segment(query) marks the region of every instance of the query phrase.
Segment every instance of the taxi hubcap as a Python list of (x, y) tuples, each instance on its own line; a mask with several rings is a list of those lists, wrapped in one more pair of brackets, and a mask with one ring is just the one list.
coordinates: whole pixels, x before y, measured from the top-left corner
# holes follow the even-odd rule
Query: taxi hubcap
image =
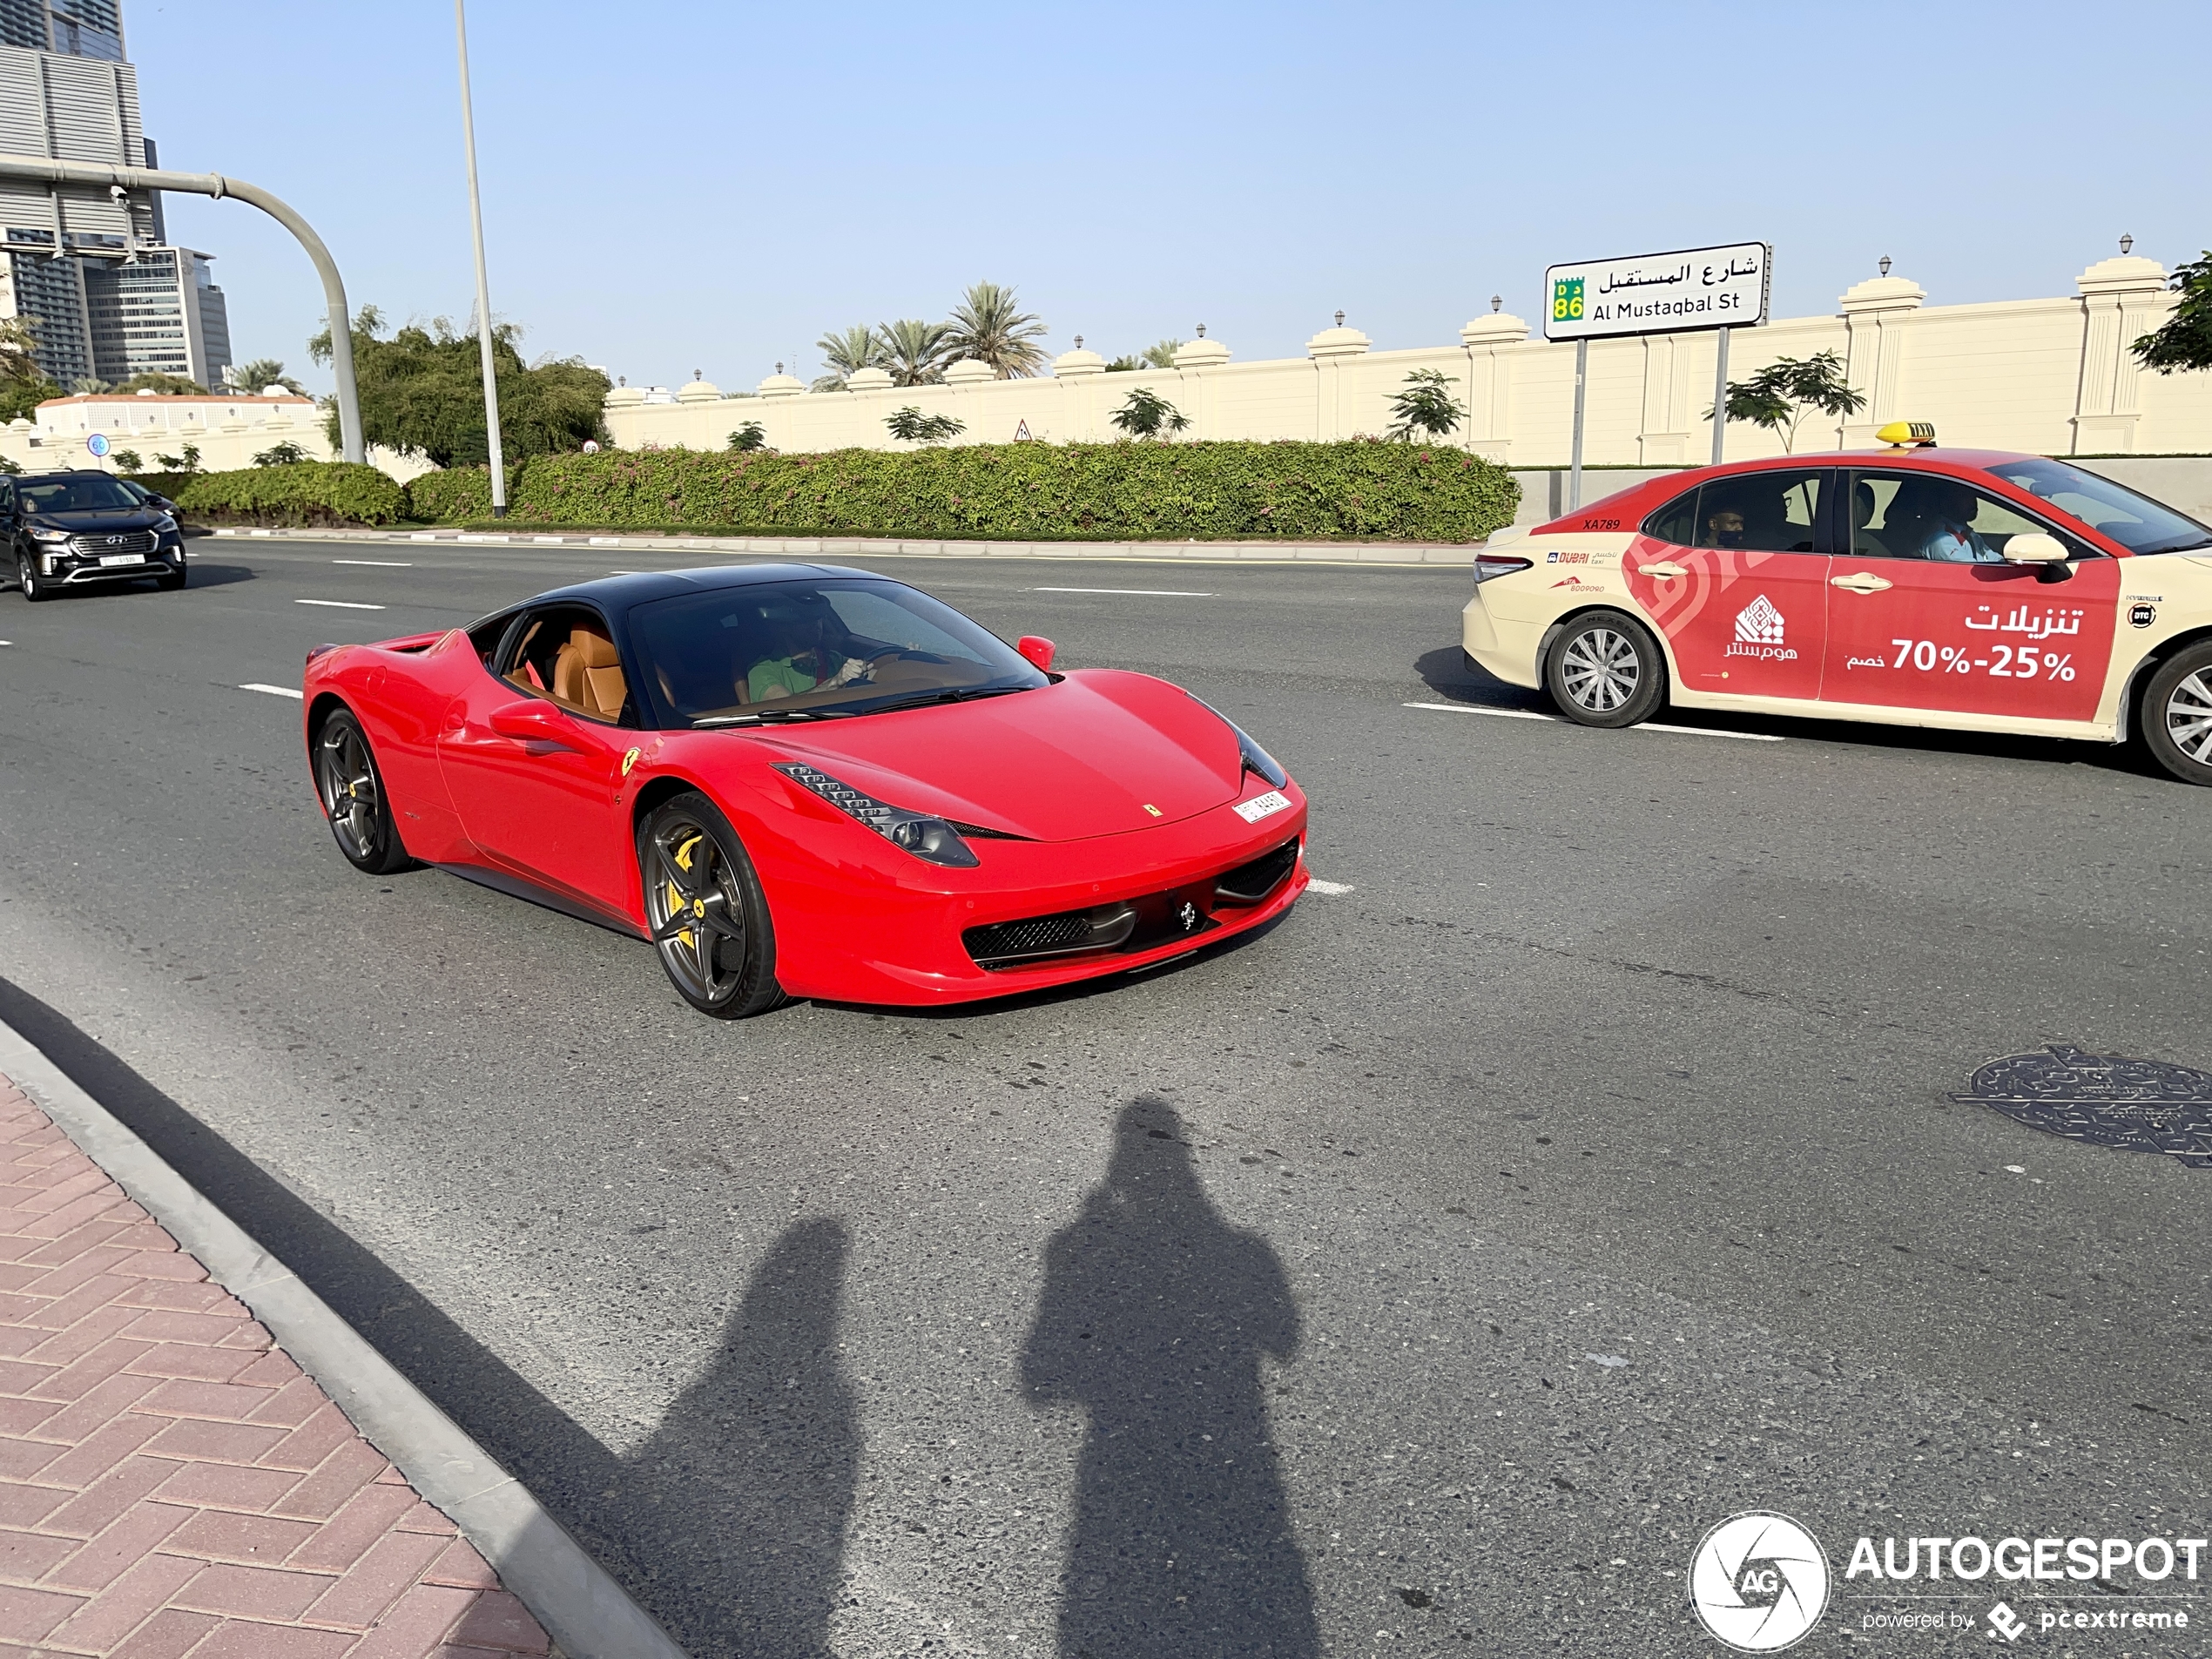
[(2176, 747), (2191, 760), (2202, 764), (2212, 764), (2212, 679), (2202, 670), (2185, 678), (2170, 694), (2166, 711), (2168, 732)]
[(1610, 712), (1622, 706), (1635, 692), (1641, 673), (1635, 647), (1627, 637), (1612, 629), (1596, 628), (1577, 637), (1568, 646), (1562, 657), (1561, 675), (1566, 691), (1578, 706), (1595, 712)]

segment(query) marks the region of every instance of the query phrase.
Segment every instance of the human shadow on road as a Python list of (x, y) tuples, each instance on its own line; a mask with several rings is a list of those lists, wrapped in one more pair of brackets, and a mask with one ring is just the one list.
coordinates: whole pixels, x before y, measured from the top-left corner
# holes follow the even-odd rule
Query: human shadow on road
[[(859, 1433), (855, 1392), (840, 1363), (838, 1339), (848, 1236), (842, 1223), (817, 1217), (790, 1225), (753, 1272), (712, 1362), (675, 1402), (650, 1442), (626, 1461), (615, 1514), (682, 1501), (682, 1524), (659, 1537), (660, 1554), (646, 1571), (669, 1586), (664, 1615), (694, 1652), (801, 1659), (830, 1655), (829, 1622), (841, 1581), (843, 1541), (858, 1480)], [(633, 1537), (658, 1530), (644, 1516), (618, 1529)]]
[(1076, 1219), (1049, 1241), (1040, 1307), (1023, 1355), (1023, 1385), (1033, 1401), (1078, 1403), (1089, 1414), (1069, 1540), (1059, 1627), (1061, 1659), (1227, 1659), (1228, 1655), (1308, 1659), (1320, 1652), (1312, 1591), (1268, 1429), (1261, 1374), (1262, 1356), (1285, 1360), (1296, 1352), (1299, 1322), (1283, 1267), (1265, 1241), (1225, 1223), (1204, 1193), (1177, 1114), (1162, 1102), (1140, 1098), (1121, 1112), (1109, 1171)]

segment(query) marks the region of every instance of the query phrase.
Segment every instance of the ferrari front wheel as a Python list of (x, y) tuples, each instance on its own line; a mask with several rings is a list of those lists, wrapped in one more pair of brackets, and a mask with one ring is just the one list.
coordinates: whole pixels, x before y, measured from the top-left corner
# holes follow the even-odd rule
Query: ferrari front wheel
[(359, 871), (375, 875), (395, 873), (414, 862), (403, 845), (369, 742), (355, 714), (341, 707), (323, 722), (315, 742), (314, 769), (318, 791), (340, 851)]
[(675, 989), (694, 1008), (714, 1017), (733, 1019), (763, 1013), (782, 1002), (785, 995), (776, 980), (773, 929), (758, 876), (738, 838), (722, 813), (703, 794), (687, 792), (664, 803), (642, 821), (637, 830), (637, 853), (647, 917), (655, 947)]

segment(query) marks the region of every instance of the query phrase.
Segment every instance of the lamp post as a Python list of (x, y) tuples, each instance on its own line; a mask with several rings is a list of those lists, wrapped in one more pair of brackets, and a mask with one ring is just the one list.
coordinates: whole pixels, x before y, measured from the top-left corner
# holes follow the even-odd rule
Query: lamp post
[(494, 349), (474, 131), (465, 19), (465, 0), (455, 0), (461, 101), (474, 251), (479, 341), (488, 429), (490, 492), (493, 516), (504, 517), (506, 511), (506, 485), (496, 379)]

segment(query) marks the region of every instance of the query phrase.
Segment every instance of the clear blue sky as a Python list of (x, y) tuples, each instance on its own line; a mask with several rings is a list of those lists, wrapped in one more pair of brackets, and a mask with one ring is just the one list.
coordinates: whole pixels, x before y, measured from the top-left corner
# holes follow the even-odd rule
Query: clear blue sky
[[(1939, 304), (2060, 293), (2124, 232), (2168, 267), (2212, 243), (2204, 66), (2212, 60), (2212, 5), (2154, 1), (2114, 11), (2027, 3), (1837, 8), (1674, 0), (1566, 6), (1157, 4), (761, 5), (474, 0), (469, 18), (495, 314), (523, 325), (528, 354), (578, 354), (639, 384), (678, 382), (697, 367), (727, 390), (752, 386), (779, 360), (811, 376), (819, 335), (851, 322), (941, 314), (976, 278), (1015, 284), (1064, 351), (1076, 333), (1109, 356), (1204, 324), (1243, 359), (1296, 354), (1339, 307), (1382, 348), (1444, 343), (1496, 293), (1532, 322), (1547, 262), (1764, 237), (1775, 245), (1775, 315), (1825, 312), (1886, 253)], [(169, 167), (238, 173), (289, 199), (331, 243), (354, 299), (396, 317), (469, 316), (472, 293), (450, 6), (434, 0), (123, 0), (148, 127)], [(172, 236), (218, 255), (239, 356), (279, 355), (301, 372), (321, 303), (308, 266), (284, 233), (247, 207), (171, 197)]]

